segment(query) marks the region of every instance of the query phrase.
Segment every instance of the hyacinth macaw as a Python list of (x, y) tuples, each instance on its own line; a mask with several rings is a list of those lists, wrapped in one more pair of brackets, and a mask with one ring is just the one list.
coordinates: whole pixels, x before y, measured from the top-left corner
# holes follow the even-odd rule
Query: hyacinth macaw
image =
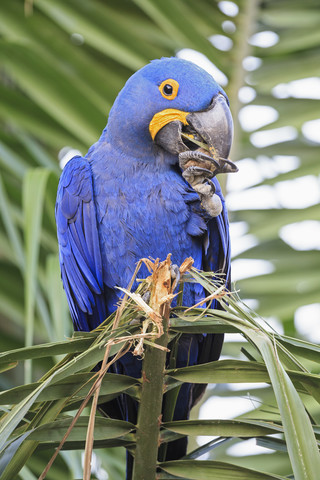
[[(108, 123), (99, 139), (89, 150), (85, 157), (77, 156), (69, 161), (62, 172), (57, 195), (56, 214), (62, 281), (66, 293), (75, 330), (89, 331), (97, 327), (115, 308), (121, 292), (114, 287), (127, 287), (139, 259), (145, 257), (165, 259), (171, 252), (173, 264), (180, 265), (186, 257), (193, 256), (195, 268), (224, 273), (227, 287), (230, 281), (230, 251), (227, 213), (216, 173), (235, 171), (236, 167), (228, 159), (232, 138), (232, 120), (225, 92), (207, 72), (190, 62), (176, 58), (164, 58), (151, 62), (132, 76), (118, 95), (110, 112)], [(223, 340), (223, 335), (185, 335), (180, 337), (177, 358), (177, 367), (212, 361), (219, 358)], [(204, 389), (186, 383), (180, 391), (174, 413), (174, 420), (188, 419), (190, 410)], [(108, 415), (136, 422), (136, 404), (123, 394), (118, 400), (105, 404), (103, 408)], [(141, 362), (129, 352), (116, 363), (114, 371), (138, 378), (141, 374)], [(183, 305), (190, 307), (206, 295), (199, 284), (187, 283), (184, 290)], [(186, 453), (186, 439), (169, 443), (166, 460), (181, 458)], [(139, 276), (148, 275), (147, 270), (139, 272)]]

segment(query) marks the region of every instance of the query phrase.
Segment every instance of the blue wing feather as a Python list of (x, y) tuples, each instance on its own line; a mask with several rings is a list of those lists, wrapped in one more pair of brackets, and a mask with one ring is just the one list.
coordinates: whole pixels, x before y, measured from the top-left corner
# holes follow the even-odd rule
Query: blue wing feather
[(91, 330), (100, 324), (106, 317), (105, 292), (102, 276), (102, 263), (94, 198), (92, 177), (90, 164), (83, 158), (77, 156), (70, 160), (65, 167), (61, 176), (58, 189), (56, 207), (56, 217), (62, 279), (69, 305), (74, 326), (76, 330)]

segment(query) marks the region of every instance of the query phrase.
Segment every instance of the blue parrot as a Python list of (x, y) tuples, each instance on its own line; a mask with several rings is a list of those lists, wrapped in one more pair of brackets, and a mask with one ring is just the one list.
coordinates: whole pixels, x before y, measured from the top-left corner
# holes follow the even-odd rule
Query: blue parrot
[[(230, 285), (230, 247), (227, 212), (216, 174), (238, 170), (228, 158), (232, 139), (232, 120), (226, 94), (208, 73), (191, 62), (176, 58), (163, 58), (151, 62), (131, 76), (116, 99), (109, 115), (108, 122), (100, 138), (89, 150), (85, 157), (77, 156), (69, 161), (62, 172), (57, 193), (56, 216), (61, 274), (75, 330), (89, 331), (99, 326), (115, 309), (121, 293), (116, 287), (127, 287), (139, 259), (145, 257), (165, 259), (170, 252), (174, 263), (180, 265), (186, 257), (192, 256), (196, 268), (225, 274), (226, 287)], [(179, 338), (176, 367), (213, 361), (219, 358), (224, 335), (184, 335)], [(187, 419), (191, 408), (202, 394), (205, 386), (184, 384), (178, 396), (173, 419)], [(123, 396), (102, 406), (105, 413), (113, 417), (136, 421), (137, 405), (127, 396)], [(115, 364), (114, 371), (139, 378), (141, 374), (141, 362), (129, 352)], [(191, 306), (204, 297), (206, 293), (199, 284), (185, 283), (182, 305)], [(178, 459), (185, 455), (187, 444), (184, 438), (168, 444), (166, 459)], [(140, 276), (149, 274), (140, 270)]]

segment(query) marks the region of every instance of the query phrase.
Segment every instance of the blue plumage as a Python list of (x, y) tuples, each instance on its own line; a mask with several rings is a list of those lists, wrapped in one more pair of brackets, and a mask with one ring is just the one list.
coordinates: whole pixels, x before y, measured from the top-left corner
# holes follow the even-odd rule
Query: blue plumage
[[(99, 140), (89, 150), (85, 158), (78, 156), (69, 161), (62, 173), (57, 194), (56, 213), (62, 280), (66, 293), (75, 329), (87, 331), (97, 327), (115, 308), (119, 293), (115, 286), (126, 287), (131, 279), (137, 261), (144, 256), (163, 259), (171, 252), (173, 263), (180, 265), (186, 257), (193, 256), (195, 268), (225, 272), (227, 286), (230, 280), (230, 251), (227, 213), (219, 184), (215, 177), (211, 180), (222, 203), (222, 213), (213, 219), (202, 206), (198, 194), (181, 174), (178, 154), (160, 147), (151, 137), (149, 129), (150, 122), (157, 113), (170, 108), (185, 112), (198, 112), (207, 109), (217, 95), (225, 97), (225, 93), (209, 74), (189, 62), (175, 58), (155, 60), (133, 75), (119, 94), (110, 113), (108, 123)], [(191, 363), (202, 363), (219, 357), (223, 337), (216, 335), (198, 336), (186, 335), (181, 338), (177, 362), (179, 366), (186, 365), (188, 357)], [(196, 390), (187, 385), (181, 390), (174, 418), (187, 418), (192, 404), (197, 398)], [(118, 371), (139, 377), (142, 363), (128, 354), (117, 366)], [(205, 295), (201, 286), (187, 283), (184, 294), (184, 305), (192, 305)], [(159, 86), (165, 79), (174, 79), (179, 85), (178, 93), (174, 99), (167, 99), (159, 90)], [(169, 451), (168, 458), (177, 458), (183, 454), (178, 447), (175, 453)], [(129, 416), (122, 407), (122, 415)], [(142, 271), (139, 275), (147, 275), (147, 271)]]

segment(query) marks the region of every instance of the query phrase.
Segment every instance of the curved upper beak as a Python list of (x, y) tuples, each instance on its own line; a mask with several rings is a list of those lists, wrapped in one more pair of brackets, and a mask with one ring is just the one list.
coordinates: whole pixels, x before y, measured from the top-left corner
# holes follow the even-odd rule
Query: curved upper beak
[(190, 150), (198, 150), (199, 148), (203, 151), (210, 157), (221, 165), (223, 172), (234, 172), (238, 170), (237, 168), (228, 158), (231, 147), (233, 135), (233, 123), (231, 113), (225, 97), (221, 94), (215, 96), (207, 109), (201, 111), (189, 113), (176, 110), (171, 111), (171, 120), (166, 116), (170, 109), (155, 115), (162, 115), (162, 120), (164, 124), (154, 136), (155, 143), (161, 146), (166, 150), (172, 153), (177, 154)]
[(198, 133), (208, 146), (209, 152), (216, 160), (223, 159), (228, 159), (232, 143), (233, 135), (233, 122), (230, 110), (225, 97), (220, 94), (214, 97), (210, 105), (206, 110), (189, 114), (186, 118), (189, 125)]

